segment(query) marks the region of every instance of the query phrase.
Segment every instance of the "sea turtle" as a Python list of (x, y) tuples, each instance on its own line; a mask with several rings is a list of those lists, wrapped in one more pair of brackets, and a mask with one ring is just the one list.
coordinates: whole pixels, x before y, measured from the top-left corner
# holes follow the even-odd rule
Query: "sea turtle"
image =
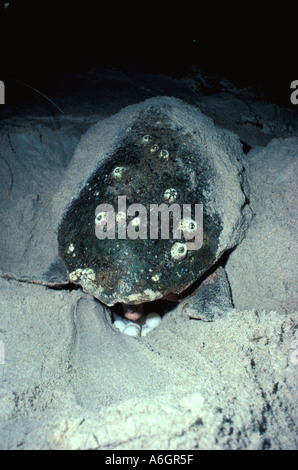
[[(227, 131), (215, 127), (212, 120), (203, 115), (195, 108), (176, 99), (167, 97), (148, 100), (141, 104), (128, 107), (116, 115), (94, 126), (82, 140), (64, 180), (63, 190), (57, 195), (54, 209), (59, 220), (58, 238), (59, 256), (67, 270), (70, 281), (78, 285), (108, 306), (123, 303), (125, 317), (135, 320), (140, 317), (144, 303), (181, 293), (205, 273), (227, 251), (238, 243), (243, 235), (245, 198), (243, 190), (242, 167), (239, 161), (242, 154), (239, 138)], [(158, 220), (158, 210), (161, 206), (167, 209), (172, 206), (168, 212), (169, 230), (164, 228), (162, 216)], [(196, 234), (199, 238), (200, 229), (202, 238), (196, 249), (190, 242)], [(199, 207), (203, 207), (203, 225), (195, 209)], [(152, 230), (153, 219), (149, 216), (154, 212), (158, 230)], [(179, 238), (179, 231), (174, 233), (175, 228), (182, 229)], [(106, 239), (108, 232), (115, 235)], [(147, 214), (147, 225), (143, 223)]]

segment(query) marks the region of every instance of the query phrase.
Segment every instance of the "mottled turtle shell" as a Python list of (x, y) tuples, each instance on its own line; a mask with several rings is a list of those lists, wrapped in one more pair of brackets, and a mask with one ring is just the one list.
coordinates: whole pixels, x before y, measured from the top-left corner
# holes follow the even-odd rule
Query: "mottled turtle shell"
[[(116, 240), (100, 240), (96, 237), (95, 228), (102, 214), (96, 217), (96, 208), (101, 204), (110, 204), (117, 210), (119, 196), (127, 196), (127, 206), (134, 204), (143, 204), (149, 213), (151, 204), (192, 204), (203, 204), (204, 208), (209, 208), (212, 195), (212, 187), (217, 176), (213, 164), (203, 151), (204, 143), (200, 149), (200, 136), (195, 132), (184, 133), (179, 128), (173, 129), (166, 114), (160, 108), (152, 106), (149, 110), (141, 112), (113, 153), (101, 162), (80, 193), (79, 197), (72, 202), (59, 227), (59, 254), (67, 268), (71, 281), (80, 284), (86, 292), (90, 293), (107, 305), (111, 306), (119, 302), (138, 304), (158, 299), (170, 293), (181, 293), (209, 268), (216, 260), (220, 234), (222, 230), (221, 219), (217, 211), (204, 210), (204, 241), (201, 249), (191, 251), (185, 250), (185, 239), (176, 240), (171, 237), (167, 240), (135, 239), (118, 239), (116, 226)], [(137, 215), (127, 218), (127, 224), (136, 219)]]

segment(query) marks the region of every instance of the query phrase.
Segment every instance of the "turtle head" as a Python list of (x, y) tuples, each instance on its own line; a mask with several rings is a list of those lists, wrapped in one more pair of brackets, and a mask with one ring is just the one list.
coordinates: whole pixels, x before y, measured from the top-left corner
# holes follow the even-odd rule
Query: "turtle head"
[(132, 321), (136, 321), (140, 319), (143, 314), (143, 304), (138, 305), (134, 305), (122, 304), (125, 318)]

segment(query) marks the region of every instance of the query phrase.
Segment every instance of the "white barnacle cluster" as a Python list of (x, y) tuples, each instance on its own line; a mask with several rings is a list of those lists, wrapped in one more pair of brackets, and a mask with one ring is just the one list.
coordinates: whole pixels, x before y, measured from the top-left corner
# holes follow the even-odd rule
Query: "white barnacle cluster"
[(168, 160), (170, 155), (168, 151), (166, 150), (161, 150), (160, 155), (160, 157), (166, 160)]
[(117, 167), (113, 170), (112, 175), (112, 176), (115, 180), (120, 181), (122, 178), (126, 169), (123, 167)]
[(73, 244), (70, 244), (69, 248), (68, 249), (67, 253), (70, 254), (74, 252), (75, 248)]
[(88, 269), (78, 269), (70, 274), (69, 277), (72, 282), (76, 282), (80, 280), (85, 281), (95, 281), (96, 277), (94, 270), (90, 269), (86, 268)]
[(141, 218), (139, 217), (137, 217), (133, 219), (131, 223), (131, 225), (135, 227), (139, 227), (141, 224)]
[(153, 155), (155, 153), (159, 150), (159, 146), (156, 144), (152, 146), (150, 150), (150, 151)]
[(191, 233), (196, 232), (197, 228), (197, 222), (189, 218), (185, 218), (187, 219), (182, 219), (181, 222), (180, 227), (181, 225), (181, 230), (183, 230), (185, 232)]
[(77, 281), (81, 278), (83, 270), (81, 269), (77, 269), (77, 270), (71, 273), (70, 273), (69, 277), (72, 282), (76, 282)]
[(174, 203), (177, 199), (178, 197), (178, 193), (176, 189), (172, 188), (165, 190), (164, 197), (165, 201), (166, 201), (170, 204)]
[(154, 138), (150, 135), (146, 135), (142, 138), (142, 142), (145, 146), (146, 145)]
[(95, 220), (95, 224), (97, 225), (103, 221), (106, 221), (107, 219), (107, 212), (101, 212), (97, 214)]
[[(150, 143), (153, 139), (154, 138), (150, 135), (146, 135), (142, 137), (141, 141), (143, 145), (146, 145)], [(169, 159), (170, 155), (168, 150), (166, 150), (162, 149), (159, 153), (160, 158), (167, 160)], [(160, 147), (159, 145), (155, 143), (150, 149), (150, 153), (153, 154), (157, 153), (160, 149)]]
[(90, 269), (84, 269), (82, 273), (81, 279), (84, 281), (95, 281), (96, 277), (94, 270)]
[(114, 326), (122, 333), (128, 336), (136, 337), (140, 337), (140, 336), (144, 337), (155, 329), (159, 326), (162, 320), (161, 316), (158, 313), (152, 312), (142, 318), (142, 320), (138, 322), (133, 322), (122, 317), (116, 314), (113, 314), (114, 320)]
[(121, 222), (126, 220), (126, 213), (124, 212), (118, 212), (116, 215), (116, 220), (117, 222)]
[(187, 245), (182, 243), (181, 243), (178, 242), (174, 244), (171, 250), (171, 256), (174, 260), (179, 261), (185, 258), (187, 254), (188, 250)]
[(78, 277), (76, 273), (77, 272), (73, 272), (71, 273), (70, 273), (69, 277), (71, 282), (75, 282), (78, 281)]

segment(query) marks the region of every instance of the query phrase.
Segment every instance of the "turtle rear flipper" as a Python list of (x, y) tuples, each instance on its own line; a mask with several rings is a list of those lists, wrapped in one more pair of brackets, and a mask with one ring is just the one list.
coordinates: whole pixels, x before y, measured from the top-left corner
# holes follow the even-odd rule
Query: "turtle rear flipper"
[(208, 322), (213, 321), (217, 318), (233, 308), (233, 304), (231, 296), (230, 288), (224, 268), (220, 267), (207, 278), (195, 291), (195, 292), (185, 299), (180, 305), (185, 313), (191, 318)]
[(42, 276), (42, 282), (43, 282), (50, 285), (55, 285), (68, 284), (70, 281), (67, 269), (60, 256), (57, 256), (54, 260), (49, 266)]

